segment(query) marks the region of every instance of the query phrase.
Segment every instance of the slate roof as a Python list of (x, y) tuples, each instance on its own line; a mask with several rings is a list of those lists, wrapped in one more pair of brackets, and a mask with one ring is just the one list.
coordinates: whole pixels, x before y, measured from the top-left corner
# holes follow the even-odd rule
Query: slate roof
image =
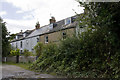
[[(31, 30), (27, 30), (24, 32), (20, 32), (15, 35), (19, 36), (23, 36), (24, 33), (28, 33), (26, 34), (27, 36), (26, 37), (34, 31), (35, 29)], [(25, 37), (22, 37), (16, 40), (17, 39), (15, 39), (10, 42), (12, 42), (25, 39)]]
[(53, 28), (53, 29), (48, 32), (48, 33), (55, 32), (61, 30), (70, 28), (74, 28), (77, 24), (77, 22), (74, 22), (70, 24), (66, 25), (63, 24), (65, 24), (63, 19), (62, 21), (60, 21), (56, 23), (57, 25), (57, 26)]
[[(74, 28), (77, 24), (77, 22), (75, 21), (67, 25), (65, 25), (65, 20), (64, 22), (65, 19), (58, 21), (54, 23), (55, 27), (52, 29), (49, 28), (50, 24), (44, 26), (39, 28), (40, 29), (35, 29), (30, 31), (32, 32), (32, 33), (26, 37), (24, 38), (24, 37), (20, 39), (19, 40), (25, 39), (25, 38), (29, 38), (37, 36), (46, 34), (54, 32), (61, 30), (70, 28)], [(28, 30), (24, 32), (29, 32), (30, 30)], [(75, 17), (74, 15), (72, 18)], [(18, 41), (18, 40), (14, 40), (17, 41)], [(13, 40), (13, 42), (14, 42), (14, 41)]]
[(32, 37), (37, 35), (42, 34), (46, 32), (48, 32), (49, 28), (49, 25), (45, 25), (47, 26), (40, 27), (40, 28), (35, 30), (28, 36), (26, 38)]
[(22, 36), (23, 34), (23, 32), (20, 32), (15, 35)]
[(35, 30), (35, 29), (31, 30), (27, 30), (23, 33), (25, 33), (29, 34)]

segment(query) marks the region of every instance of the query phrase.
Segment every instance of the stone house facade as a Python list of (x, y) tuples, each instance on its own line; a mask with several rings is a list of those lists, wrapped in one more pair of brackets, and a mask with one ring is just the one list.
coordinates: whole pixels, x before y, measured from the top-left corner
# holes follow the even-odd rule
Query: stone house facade
[[(66, 38), (68, 36), (72, 36), (73, 34), (74, 32), (75, 34), (75, 28), (69, 28), (71, 29), (66, 29), (54, 32), (48, 33), (45, 34), (40, 36), (40, 42), (45, 43), (43, 44), (50, 43), (57, 43), (62, 39)], [(46, 37), (48, 37), (48, 41), (46, 41)]]

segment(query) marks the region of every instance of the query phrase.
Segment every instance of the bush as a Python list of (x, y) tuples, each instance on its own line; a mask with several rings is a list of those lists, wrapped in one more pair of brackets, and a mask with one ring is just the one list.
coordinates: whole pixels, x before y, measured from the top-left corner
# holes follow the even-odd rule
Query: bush
[(33, 56), (33, 53), (28, 51), (27, 49), (24, 49), (23, 55), (26, 57), (31, 56)]
[(54, 62), (54, 58), (55, 54), (57, 51), (56, 52), (57, 48), (56, 50), (57, 46), (54, 44), (47, 44), (43, 46), (42, 49), (41, 55), (39, 57), (36, 61), (37, 62), (35, 62), (31, 65), (31, 69), (35, 69), (41, 71), (45, 70), (46, 69)]
[(11, 50), (10, 52), (10, 56), (15, 56), (20, 55), (20, 50), (18, 49), (14, 50)]
[(43, 44), (40, 42), (38, 42), (36, 46), (34, 48), (36, 55), (37, 56), (39, 57), (41, 55), (43, 47)]
[[(112, 35), (105, 31), (104, 30), (106, 29), (98, 29), (100, 30), (91, 31), (93, 30), (88, 30), (88, 31), (83, 33), (79, 36), (77, 37), (73, 37), (67, 38), (61, 42), (58, 46), (56, 45), (51, 44), (45, 45), (42, 51), (42, 53), (38, 60), (34, 63), (31, 65), (31, 69), (34, 69), (38, 71), (45, 72), (55, 72), (55, 73), (60, 75), (64, 75), (68, 77), (72, 77), (87, 78), (91, 78), (95, 77), (100, 78), (119, 78), (120, 76), (120, 67), (119, 69), (120, 62), (119, 64), (120, 58), (120, 48), (113, 44), (117, 42), (116, 41)], [(120, 43), (119, 40), (118, 43)]]

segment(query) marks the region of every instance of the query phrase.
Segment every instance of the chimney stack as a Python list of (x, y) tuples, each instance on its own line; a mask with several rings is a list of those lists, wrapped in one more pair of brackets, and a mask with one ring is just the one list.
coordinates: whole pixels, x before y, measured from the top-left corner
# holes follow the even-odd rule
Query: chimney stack
[(22, 29), (21, 32), (22, 34)]
[(49, 19), (50, 22), (51, 23), (49, 24), (54, 23), (56, 22), (55, 17), (51, 17), (50, 21)]
[(36, 24), (35, 28), (38, 29), (40, 28), (39, 20)]

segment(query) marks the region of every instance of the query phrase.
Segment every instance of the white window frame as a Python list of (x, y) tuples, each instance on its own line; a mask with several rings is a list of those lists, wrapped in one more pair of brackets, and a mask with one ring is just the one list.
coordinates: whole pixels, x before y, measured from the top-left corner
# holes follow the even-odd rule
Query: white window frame
[(24, 32), (23, 37), (26, 37), (26, 33), (25, 34)]
[(53, 28), (53, 24), (52, 22), (49, 26), (49, 30), (52, 30)]
[(18, 39), (18, 36), (16, 36), (16, 39)]
[(45, 44), (46, 43), (48, 43), (48, 40), (46, 38), (47, 37), (49, 36), (45, 36)]
[(65, 20), (65, 25), (68, 25), (67, 22), (68, 19), (70, 20), (70, 21), (69, 25), (71, 23), (71, 16), (70, 18), (67, 18)]

